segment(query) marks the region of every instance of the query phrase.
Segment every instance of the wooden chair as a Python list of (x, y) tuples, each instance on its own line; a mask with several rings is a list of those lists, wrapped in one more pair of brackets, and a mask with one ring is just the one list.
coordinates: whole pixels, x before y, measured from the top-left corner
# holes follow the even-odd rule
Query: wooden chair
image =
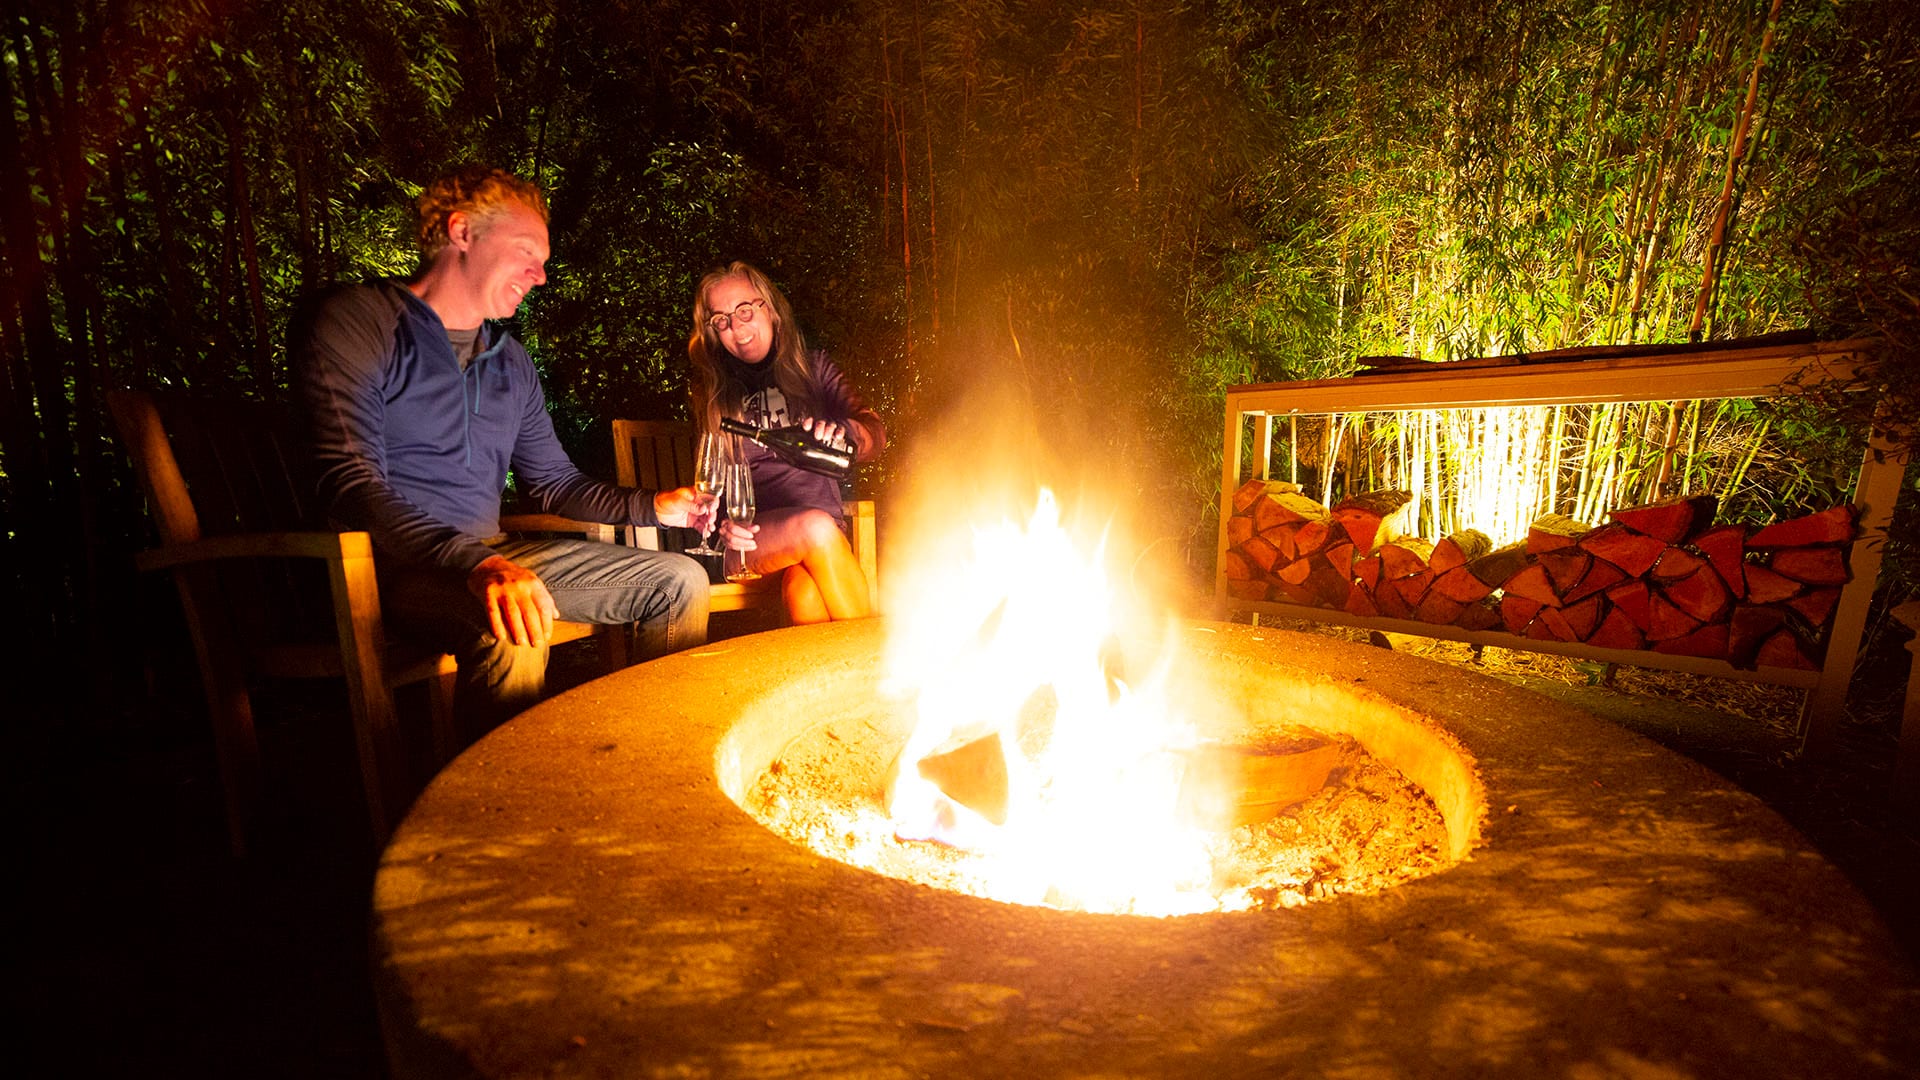
[[(658, 491), (691, 485), (694, 477), (693, 428), (687, 422), (617, 419), (612, 422), (617, 483)], [(716, 613), (747, 610), (770, 609), (785, 617), (778, 574), (746, 582), (713, 584), (710, 596), (710, 610)], [(875, 506), (870, 499), (844, 503), (850, 545), (865, 574), (876, 607), (879, 600)], [(653, 550), (677, 550), (682, 541), (660, 535), (666, 530), (637, 528), (630, 531), (629, 543)]]
[[(243, 855), (263, 781), (249, 686), (255, 678), (344, 678), (374, 838), (382, 843), (412, 794), (391, 689), (422, 680), (430, 685), (432, 750), (441, 764), (460, 748), (452, 707), (455, 661), (450, 654), (387, 637), (383, 629), (370, 540), (367, 533), (326, 530), (298, 469), (291, 420), (284, 410), (254, 401), (119, 389), (108, 394), (108, 406), (148, 500), (160, 546), (135, 556), (141, 570), (171, 570), (194, 644), (209, 709), (224, 792), (231, 847)], [(612, 542), (612, 526), (588, 526), (558, 518), (502, 520), (511, 530), (579, 532)], [(556, 643), (614, 628), (562, 622), (555, 627)], [(608, 634), (610, 659), (624, 659), (622, 634)]]

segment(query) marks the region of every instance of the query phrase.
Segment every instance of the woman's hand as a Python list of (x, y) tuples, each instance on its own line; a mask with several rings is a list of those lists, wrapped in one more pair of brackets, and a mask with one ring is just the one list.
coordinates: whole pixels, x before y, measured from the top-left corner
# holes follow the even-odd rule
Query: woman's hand
[(801, 428), (821, 443), (838, 449), (854, 451), (858, 450), (858, 437), (852, 424), (844, 425), (825, 420), (818, 420), (808, 417), (801, 420)]
[(743, 526), (726, 519), (721, 525), (721, 529), (725, 544), (729, 548), (743, 552), (754, 550), (758, 546), (755, 536), (760, 528), (758, 524)]

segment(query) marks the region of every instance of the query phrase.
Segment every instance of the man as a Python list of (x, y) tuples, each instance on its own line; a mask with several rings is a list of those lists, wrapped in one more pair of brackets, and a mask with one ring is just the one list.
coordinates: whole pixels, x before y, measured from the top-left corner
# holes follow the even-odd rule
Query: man
[[(547, 512), (604, 523), (707, 527), (713, 499), (688, 489), (653, 493), (596, 482), (581, 474), (558, 445), (535, 368), (523, 347), (491, 320), (511, 317), (530, 290), (544, 283), (548, 244), (546, 203), (537, 187), (501, 170), (469, 165), (430, 184), (417, 200), (421, 268), (415, 277), (335, 289), (300, 318), (292, 337), (293, 358), (323, 504), (337, 525), (369, 531), (377, 549), (384, 614), (396, 630), (457, 654), (464, 705), (500, 720), (539, 699), (553, 620), (638, 624), (643, 659), (703, 643), (707, 627), (708, 579), (702, 566), (684, 556), (573, 539), (504, 541), (495, 538), (507, 474)], [(729, 530), (730, 541), (742, 550), (753, 546), (747, 533)]]

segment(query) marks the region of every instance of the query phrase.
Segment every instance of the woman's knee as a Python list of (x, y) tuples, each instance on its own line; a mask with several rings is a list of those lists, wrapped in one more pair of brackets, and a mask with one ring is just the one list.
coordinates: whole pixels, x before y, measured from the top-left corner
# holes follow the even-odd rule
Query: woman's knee
[(827, 549), (834, 546), (844, 546), (846, 541), (837, 519), (829, 513), (816, 509), (809, 509), (795, 519), (794, 527), (805, 548), (810, 551)]

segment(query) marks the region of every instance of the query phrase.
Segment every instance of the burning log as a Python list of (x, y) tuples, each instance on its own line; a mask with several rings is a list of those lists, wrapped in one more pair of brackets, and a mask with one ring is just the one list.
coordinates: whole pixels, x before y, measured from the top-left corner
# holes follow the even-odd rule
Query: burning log
[(1192, 822), (1222, 831), (1264, 820), (1320, 791), (1343, 756), (1338, 743), (1325, 742), (1306, 746), (1256, 747), (1208, 744), (1189, 751), (1179, 799), (1182, 815)]

